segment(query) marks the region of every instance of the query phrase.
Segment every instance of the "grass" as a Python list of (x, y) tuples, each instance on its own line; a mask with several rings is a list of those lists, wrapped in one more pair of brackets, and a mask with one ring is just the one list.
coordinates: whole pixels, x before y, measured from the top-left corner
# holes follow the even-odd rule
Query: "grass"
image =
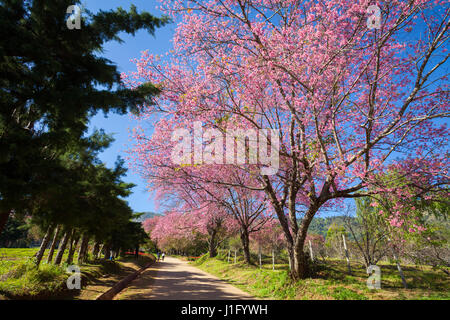
[(286, 271), (282, 270), (276, 270), (260, 269), (256, 267), (246, 265), (240, 261), (235, 264), (232, 263), (228, 264), (227, 261), (217, 258), (210, 258), (206, 255), (191, 263), (201, 269), (228, 281), (231, 284), (260, 298), (283, 299), (294, 299), (296, 294), (296, 287), (290, 280)]
[[(38, 249), (36, 248), (16, 249), (2, 248), (0, 251), (0, 301), (2, 298), (11, 299), (73, 299), (81, 290), (67, 290), (66, 281), (70, 274), (66, 273), (67, 263), (60, 266), (45, 263), (47, 254), (45, 253), (39, 268), (36, 268), (32, 258)], [(98, 278), (113, 274), (121, 274), (123, 270), (122, 262), (132, 262), (141, 268), (152, 260), (148, 257), (141, 257), (137, 261), (132, 257), (126, 257), (114, 261), (98, 260), (87, 263), (81, 266), (81, 271), (82, 289), (91, 282), (95, 282)], [(68, 253), (63, 258), (64, 262)], [(74, 262), (78, 258), (75, 255)]]
[(0, 262), (0, 293), (9, 298), (18, 298), (31, 299), (34, 297), (48, 297), (54, 294), (58, 295), (66, 290), (65, 283), (69, 275), (63, 267), (49, 264), (43, 264), (37, 268), (32, 260), (16, 262), (12, 265), (9, 263)]
[(369, 289), (366, 284), (368, 276), (364, 266), (352, 261), (352, 274), (348, 275), (346, 262), (342, 260), (330, 260), (316, 266), (316, 272), (314, 277), (294, 282), (288, 276), (288, 265), (278, 261), (273, 272), (271, 263), (265, 263), (261, 269), (257, 266), (247, 265), (240, 260), (235, 264), (232, 259), (229, 264), (225, 254), (220, 254), (215, 258), (211, 259), (206, 255), (191, 263), (197, 267), (221, 278), (249, 293), (259, 298), (267, 299), (332, 300), (401, 300), (408, 299), (419, 300), (423, 299), (444, 300), (450, 300), (450, 280), (444, 273), (426, 266), (402, 266), (409, 288), (404, 289), (399, 275), (395, 265), (384, 263), (379, 264), (381, 271), (381, 289)]

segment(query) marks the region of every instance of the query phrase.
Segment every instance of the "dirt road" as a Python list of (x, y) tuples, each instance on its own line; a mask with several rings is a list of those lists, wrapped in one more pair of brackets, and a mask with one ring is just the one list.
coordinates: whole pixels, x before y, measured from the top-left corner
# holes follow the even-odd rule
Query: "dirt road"
[(255, 299), (251, 295), (201, 270), (190, 265), (185, 261), (176, 258), (166, 257), (164, 262), (156, 262), (152, 267), (147, 270), (138, 278), (131, 283), (129, 287), (125, 289), (115, 297), (115, 299), (134, 300), (206, 300)]

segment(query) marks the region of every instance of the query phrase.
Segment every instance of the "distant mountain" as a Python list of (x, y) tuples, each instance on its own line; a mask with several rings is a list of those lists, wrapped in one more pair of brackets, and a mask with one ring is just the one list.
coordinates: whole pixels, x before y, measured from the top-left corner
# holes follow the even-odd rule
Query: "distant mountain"
[(141, 216), (139, 218), (133, 219), (137, 222), (142, 222), (148, 219), (152, 218), (156, 216), (161, 216), (162, 214), (151, 212), (143, 212)]

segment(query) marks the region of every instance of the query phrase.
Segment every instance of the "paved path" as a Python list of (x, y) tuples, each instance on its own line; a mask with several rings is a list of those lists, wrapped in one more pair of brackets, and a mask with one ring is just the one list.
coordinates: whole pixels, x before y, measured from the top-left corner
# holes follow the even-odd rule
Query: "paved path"
[(129, 287), (123, 290), (115, 299), (134, 300), (216, 300), (245, 299), (255, 299), (252, 296), (218, 278), (190, 265), (185, 261), (167, 256), (163, 262), (156, 262), (152, 267), (147, 270), (138, 278), (131, 283)]

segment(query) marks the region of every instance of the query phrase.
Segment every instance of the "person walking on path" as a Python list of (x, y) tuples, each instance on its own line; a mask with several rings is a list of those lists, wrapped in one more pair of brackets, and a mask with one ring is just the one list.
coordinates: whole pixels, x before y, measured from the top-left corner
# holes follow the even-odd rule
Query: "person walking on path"
[(161, 260), (160, 259), (160, 253), (158, 250), (157, 255), (157, 261)]
[(161, 256), (161, 261), (164, 261), (165, 253), (163, 252)]

